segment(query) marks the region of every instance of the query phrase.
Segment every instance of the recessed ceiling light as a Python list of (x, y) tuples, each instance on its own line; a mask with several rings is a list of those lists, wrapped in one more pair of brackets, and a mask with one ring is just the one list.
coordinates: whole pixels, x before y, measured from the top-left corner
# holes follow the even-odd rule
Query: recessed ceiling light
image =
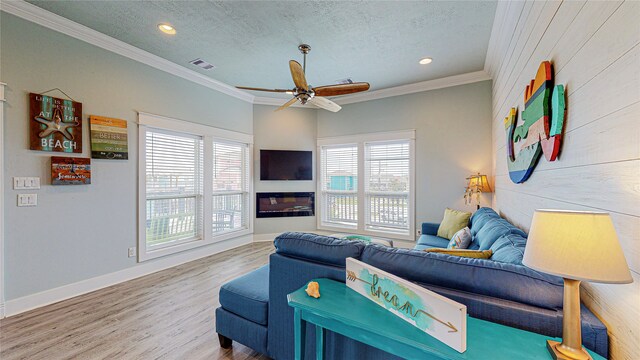
[(166, 23), (163, 23), (158, 25), (158, 29), (164, 33), (172, 35), (176, 34), (176, 31), (174, 27)]
[(433, 60), (433, 59), (429, 57), (426, 57), (424, 58), (420, 60), (419, 59), (419, 63), (423, 65), (431, 63)]

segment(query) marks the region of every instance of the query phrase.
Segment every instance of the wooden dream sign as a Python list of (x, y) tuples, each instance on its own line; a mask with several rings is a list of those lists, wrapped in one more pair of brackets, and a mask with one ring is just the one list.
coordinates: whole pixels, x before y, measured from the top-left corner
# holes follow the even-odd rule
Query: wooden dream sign
[(411, 282), (352, 258), (346, 258), (346, 284), (350, 288), (416, 327), (452, 348), (461, 353), (466, 351), (467, 315), (466, 306), (417, 285)]
[[(506, 136), (507, 161), (511, 180), (515, 183), (522, 183), (529, 178), (543, 153), (547, 161), (555, 161), (559, 155), (566, 112), (565, 93), (563, 85), (553, 85), (553, 66), (548, 60), (541, 63), (535, 78), (526, 87), (524, 97), (525, 108), (522, 112), (522, 125), (517, 126), (517, 109), (513, 107), (504, 121)], [(516, 155), (516, 145), (520, 147)]]
[(59, 152), (74, 153), (82, 153), (82, 104), (78, 102), (32, 93), (30, 93), (30, 113), (29, 117), (30, 127), (30, 149), (33, 150)]

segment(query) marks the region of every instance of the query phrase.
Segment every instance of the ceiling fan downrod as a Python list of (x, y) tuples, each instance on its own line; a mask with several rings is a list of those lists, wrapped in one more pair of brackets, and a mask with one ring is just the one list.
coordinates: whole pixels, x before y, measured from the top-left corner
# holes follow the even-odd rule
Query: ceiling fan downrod
[(306, 57), (309, 52), (310, 52), (311, 48), (308, 44), (300, 44), (298, 47), (298, 48), (303, 55), (303, 72), (306, 73)]

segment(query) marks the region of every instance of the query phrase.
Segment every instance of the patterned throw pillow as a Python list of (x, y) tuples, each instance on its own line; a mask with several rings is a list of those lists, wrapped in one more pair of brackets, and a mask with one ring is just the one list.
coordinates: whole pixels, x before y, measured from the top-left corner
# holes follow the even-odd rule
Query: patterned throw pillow
[(455, 233), (448, 244), (447, 249), (467, 249), (469, 246), (472, 240), (471, 232), (469, 228), (465, 227)]

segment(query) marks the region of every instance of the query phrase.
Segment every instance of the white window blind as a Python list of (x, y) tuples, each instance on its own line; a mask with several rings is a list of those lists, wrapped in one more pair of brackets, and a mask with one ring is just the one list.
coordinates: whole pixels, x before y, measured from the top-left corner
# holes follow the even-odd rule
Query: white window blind
[(145, 141), (146, 187), (146, 243), (149, 248), (155, 248), (173, 245), (178, 242), (201, 239), (202, 235), (203, 213), (202, 197), (203, 183), (203, 142), (201, 137), (185, 134), (160, 130), (150, 129), (146, 133)]
[(320, 216), (317, 221), (319, 230), (342, 231), (347, 228), (352, 233), (406, 240), (414, 240), (415, 216), (415, 130), (351, 135), (318, 139), (319, 166), (318, 205)]
[(358, 149), (357, 145), (341, 145), (339, 146), (330, 146), (322, 147), (321, 152), (321, 205), (322, 224), (334, 227), (356, 228), (358, 221)]
[(249, 165), (249, 154), (247, 145), (238, 143), (213, 141), (213, 194), (212, 217), (212, 234), (217, 234), (247, 229), (250, 217), (249, 210), (250, 192)]
[(380, 142), (365, 143), (365, 180), (364, 184), (365, 210), (365, 229), (371, 231), (381, 231), (409, 234), (409, 212), (410, 180), (410, 142), (406, 141)]

